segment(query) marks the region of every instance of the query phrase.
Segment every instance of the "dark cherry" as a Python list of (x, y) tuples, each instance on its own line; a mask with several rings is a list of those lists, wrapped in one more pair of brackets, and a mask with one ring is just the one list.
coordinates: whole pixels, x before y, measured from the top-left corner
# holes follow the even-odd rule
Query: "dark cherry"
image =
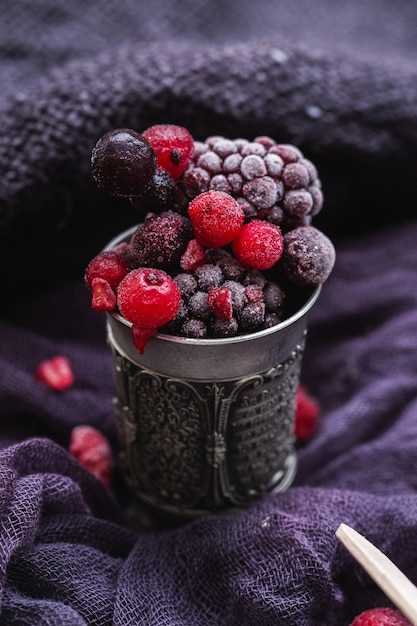
[(104, 134), (97, 142), (92, 151), (91, 160), (92, 175), (98, 186), (111, 196), (129, 197), (142, 195), (149, 184), (153, 179), (157, 166), (157, 158), (154, 150), (150, 144), (142, 135), (131, 129), (122, 128), (110, 131)]

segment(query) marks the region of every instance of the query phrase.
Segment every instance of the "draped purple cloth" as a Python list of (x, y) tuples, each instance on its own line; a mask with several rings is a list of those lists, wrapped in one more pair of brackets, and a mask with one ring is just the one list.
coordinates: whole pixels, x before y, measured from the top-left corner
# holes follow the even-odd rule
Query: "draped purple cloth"
[[(138, 3), (126, 1), (93, 3), (17, 2), (7, 8), (0, 24), (2, 46), (0, 115), (0, 267), (2, 289), (0, 331), (0, 626), (44, 625), (267, 626), (347, 626), (362, 609), (391, 604), (335, 537), (337, 526), (345, 521), (378, 545), (413, 581), (417, 582), (417, 199), (417, 8), (413, 2), (339, 3), (240, 2), (237, 9), (229, 2)], [(103, 196), (91, 179), (89, 157), (96, 139), (107, 130), (123, 126), (140, 130), (156, 122), (181, 123), (200, 140), (213, 133), (250, 138), (264, 133), (299, 146), (318, 166), (325, 194), (324, 209), (314, 222), (335, 241), (338, 261), (311, 314), (301, 379), (321, 405), (320, 425), (312, 440), (299, 448), (299, 466), (294, 485), (284, 494), (269, 495), (238, 515), (206, 516), (177, 529), (151, 530), (135, 512), (117, 466), (112, 489), (107, 489), (67, 453), (72, 427), (87, 423), (103, 431), (118, 458), (112, 400), (114, 388), (111, 357), (105, 337), (104, 316), (91, 310), (82, 274), (87, 263), (113, 235), (136, 222), (129, 204)], [(34, 372), (39, 362), (56, 354), (66, 354), (74, 367), (75, 385), (59, 394), (35, 380)]]

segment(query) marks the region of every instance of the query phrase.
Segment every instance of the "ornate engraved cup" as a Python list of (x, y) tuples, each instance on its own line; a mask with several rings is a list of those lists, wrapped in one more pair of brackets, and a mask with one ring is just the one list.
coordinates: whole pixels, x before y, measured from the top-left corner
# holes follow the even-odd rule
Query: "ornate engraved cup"
[[(116, 392), (114, 401), (122, 466), (127, 484), (142, 504), (158, 514), (191, 518), (202, 514), (240, 509), (266, 493), (286, 490), (293, 481), (297, 465), (293, 431), (295, 403), (307, 330), (307, 315), (319, 295), (320, 287), (310, 292), (292, 316), (276, 326), (250, 334), (224, 339), (190, 339), (159, 333), (150, 339), (143, 354), (138, 353), (132, 342), (129, 323), (117, 313), (107, 314), (107, 335), (114, 359)], [(109, 243), (107, 250), (129, 238), (127, 231)]]

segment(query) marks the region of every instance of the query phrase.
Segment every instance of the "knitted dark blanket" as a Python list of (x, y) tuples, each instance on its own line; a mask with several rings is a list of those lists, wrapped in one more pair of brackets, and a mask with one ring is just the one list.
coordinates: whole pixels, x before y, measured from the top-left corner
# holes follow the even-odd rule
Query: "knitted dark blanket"
[[(417, 582), (417, 180), (417, 5), (410, 1), (353, 2), (183, 1), (31, 2), (18, 0), (3, 8), (0, 26), (0, 271), (2, 291), (0, 329), (0, 626), (46, 625), (63, 626), (347, 626), (362, 609), (392, 604), (334, 536), (338, 525), (344, 521), (376, 543), (413, 581)], [(113, 370), (102, 314), (92, 311), (83, 279), (86, 264), (114, 234), (136, 222), (129, 204), (103, 196), (90, 177), (90, 153), (97, 138), (116, 126), (141, 130), (158, 121), (183, 124), (200, 140), (211, 134), (250, 138), (263, 134), (298, 145), (319, 169), (326, 202), (315, 223), (335, 241), (338, 262), (311, 314), (301, 380), (321, 404), (320, 428), (300, 450), (296, 481), (286, 493), (267, 496), (238, 515), (210, 515), (175, 529), (148, 529), (130, 515), (129, 496), (117, 471), (109, 490), (68, 453), (70, 433), (77, 424), (91, 424), (108, 438), (117, 457), (113, 403)], [(72, 387), (58, 394), (35, 379), (36, 365), (57, 353), (69, 357), (76, 377)]]

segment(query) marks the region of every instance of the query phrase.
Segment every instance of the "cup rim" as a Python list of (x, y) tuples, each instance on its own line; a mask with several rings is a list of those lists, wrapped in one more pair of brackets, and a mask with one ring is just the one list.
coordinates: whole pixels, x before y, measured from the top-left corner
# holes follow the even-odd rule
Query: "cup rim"
[[(318, 298), (322, 288), (322, 284), (312, 287), (312, 291), (306, 301), (290, 316), (281, 322), (270, 327), (257, 331), (229, 337), (219, 338), (206, 338), (202, 339), (185, 337), (159, 332), (155, 333), (151, 338), (171, 343), (181, 343), (181, 345), (212, 346), (223, 345), (227, 345), (246, 342), (271, 335), (284, 329), (305, 316), (312, 307)], [(121, 232), (110, 240), (102, 250), (107, 251), (111, 250), (124, 241), (134, 232), (136, 226), (133, 226)], [(130, 329), (133, 324), (127, 320), (118, 311), (110, 311), (106, 314)]]

